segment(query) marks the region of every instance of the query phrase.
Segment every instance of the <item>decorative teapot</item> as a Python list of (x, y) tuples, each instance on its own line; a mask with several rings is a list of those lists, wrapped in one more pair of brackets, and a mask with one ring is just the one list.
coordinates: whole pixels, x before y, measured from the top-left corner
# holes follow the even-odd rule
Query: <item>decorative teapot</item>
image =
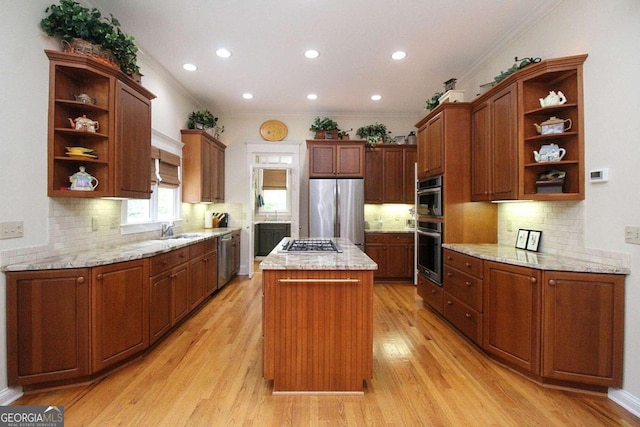
[(86, 93), (82, 93), (78, 95), (74, 95), (75, 100), (86, 104), (96, 104), (96, 98), (92, 97)]
[(562, 133), (570, 129), (572, 125), (571, 119), (563, 119), (553, 116), (546, 121), (545, 121), (540, 124), (534, 123), (534, 127), (538, 133), (543, 135), (550, 134)]
[(556, 92), (551, 90), (548, 95), (544, 98), (539, 98), (539, 100), (541, 107), (545, 107), (559, 105), (563, 104), (567, 102), (565, 95), (560, 91)]
[(71, 127), (77, 130), (89, 132), (96, 132), (99, 128), (99, 123), (86, 117), (86, 115), (84, 115), (75, 119), (68, 118), (71, 125)]
[(535, 161), (538, 162), (543, 162), (560, 161), (565, 156), (566, 152), (565, 148), (561, 148), (556, 144), (548, 144), (541, 147), (539, 152), (535, 151), (533, 152)]
[(79, 171), (69, 177), (71, 183), (70, 190), (81, 191), (94, 191), (98, 184), (98, 179), (97, 179), (85, 171), (85, 166), (79, 166)]

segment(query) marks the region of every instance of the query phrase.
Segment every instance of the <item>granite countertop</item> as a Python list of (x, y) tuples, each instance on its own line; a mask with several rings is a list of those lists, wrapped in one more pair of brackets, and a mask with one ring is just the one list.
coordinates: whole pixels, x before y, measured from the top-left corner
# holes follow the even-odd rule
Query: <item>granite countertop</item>
[(413, 233), (415, 232), (415, 228), (406, 228), (404, 229), (367, 229), (366, 228), (365, 233)]
[(574, 272), (584, 272), (610, 274), (630, 274), (630, 268), (598, 263), (586, 260), (566, 257), (555, 254), (537, 253), (519, 249), (510, 246), (494, 244), (443, 244), (443, 248), (449, 249), (485, 260), (499, 262), (542, 270)]
[(84, 268), (140, 259), (152, 256), (203, 241), (235, 231), (241, 228), (215, 228), (202, 231), (180, 233), (175, 236), (186, 236), (179, 238), (146, 240), (132, 243), (101, 248), (47, 258), (34, 262), (8, 265), (2, 268), (3, 271), (21, 271)]
[(278, 251), (290, 238), (283, 239), (259, 265), (262, 270), (377, 270), (377, 264), (373, 261), (362, 251), (349, 240), (345, 238), (332, 238), (342, 249), (343, 253), (338, 253), (333, 252), (329, 253), (279, 253)]

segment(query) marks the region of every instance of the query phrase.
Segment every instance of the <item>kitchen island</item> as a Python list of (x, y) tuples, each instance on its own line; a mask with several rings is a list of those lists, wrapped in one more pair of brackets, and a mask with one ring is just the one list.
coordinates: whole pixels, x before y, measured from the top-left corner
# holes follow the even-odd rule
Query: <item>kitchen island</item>
[(311, 253), (283, 253), (279, 251), (290, 238), (285, 238), (260, 264), (263, 274), (263, 375), (266, 380), (273, 380), (273, 393), (290, 392), (328, 392), (363, 393), (364, 380), (372, 377), (373, 363), (373, 273), (377, 268), (376, 264), (346, 238), (333, 238), (343, 252)]

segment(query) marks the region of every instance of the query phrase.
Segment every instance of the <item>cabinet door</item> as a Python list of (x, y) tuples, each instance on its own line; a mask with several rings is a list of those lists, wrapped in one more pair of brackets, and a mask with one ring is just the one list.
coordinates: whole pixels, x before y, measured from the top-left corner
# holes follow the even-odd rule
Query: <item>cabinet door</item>
[(216, 180), (214, 175), (215, 167), (216, 148), (212, 144), (207, 141), (203, 140), (202, 144), (203, 148), (203, 155), (201, 161), (201, 175), (196, 178), (202, 181), (201, 188), (200, 200), (204, 202), (214, 202), (214, 187), (216, 184)]
[(336, 169), (338, 177), (347, 177), (360, 178), (364, 177), (364, 148), (363, 144), (349, 144), (341, 145), (343, 144), (337, 146), (336, 157)]
[(443, 313), (444, 293), (443, 288), (435, 284), (431, 281), (425, 277), (418, 273), (417, 294), (423, 298), (423, 301), (433, 308), (435, 310), (441, 314)]
[(241, 260), (241, 237), (239, 231), (232, 232), (232, 261), (231, 259), (232, 265), (232, 274), (237, 274), (240, 268)]
[(168, 332), (172, 325), (171, 311), (172, 279), (170, 271), (154, 276), (150, 279), (150, 292), (149, 296), (150, 300), (149, 320), (150, 344), (152, 344), (167, 332)]
[(173, 302), (172, 321), (175, 324), (188, 314), (190, 309), (189, 296), (189, 271), (188, 262), (175, 267), (172, 271), (172, 289), (173, 293), (172, 304)]
[(89, 292), (90, 278), (88, 269), (53, 270), (52, 271), (7, 273), (6, 305), (7, 323), (7, 370), (9, 386), (24, 385), (79, 377), (89, 373)]
[(147, 348), (149, 344), (149, 318), (148, 314), (149, 300), (149, 270), (147, 260), (139, 260), (92, 268), (92, 365), (94, 373), (139, 352)]
[(378, 269), (374, 273), (374, 279), (384, 278), (388, 277), (387, 272), (386, 247), (384, 244), (370, 243), (366, 243), (365, 249), (365, 253), (378, 265)]
[(365, 154), (365, 176), (364, 180), (365, 192), (365, 203), (383, 203), (382, 189), (383, 187), (383, 177), (382, 173), (383, 167), (383, 150), (380, 146), (375, 148), (367, 148)]
[(330, 177), (335, 176), (336, 172), (335, 165), (335, 153), (336, 149), (335, 145), (319, 144), (309, 144), (309, 152), (310, 159), (309, 172), (311, 177)]
[(516, 199), (518, 192), (518, 157), (517, 144), (518, 140), (517, 125), (517, 89), (515, 83), (490, 98), (492, 123), (491, 139), (492, 143), (492, 181), (493, 191), (492, 200), (499, 200)]
[(493, 161), (491, 147), (491, 119), (489, 102), (485, 102), (475, 107), (472, 112), (471, 176), (471, 201), (491, 201), (492, 184), (491, 167)]
[(151, 185), (148, 167), (140, 167), (140, 162), (149, 163), (151, 158), (151, 105), (149, 99), (118, 80), (116, 87), (116, 107), (115, 162), (116, 166), (114, 195), (118, 197), (138, 198), (149, 199)]
[(516, 266), (485, 261), (484, 284), (484, 325), (483, 348), (503, 360), (523, 369), (538, 374), (540, 369), (540, 350), (539, 346), (540, 316), (540, 271)]
[(384, 203), (402, 203), (404, 200), (404, 156), (402, 147), (385, 147), (383, 151), (383, 176), (382, 180), (383, 194), (383, 199)]
[(206, 269), (207, 269), (206, 284), (205, 288), (206, 292), (206, 295), (210, 295), (217, 289), (218, 273), (218, 265), (217, 252), (213, 251), (212, 252), (208, 252), (205, 258), (207, 264)]
[(624, 304), (624, 276), (598, 274), (546, 272), (543, 290), (543, 351), (542, 372), (545, 377), (611, 387), (620, 387), (622, 382)]
[(427, 124), (426, 137), (427, 149), (427, 175), (430, 176), (442, 175), (444, 171), (443, 163), (444, 141), (444, 113), (440, 112), (431, 119)]
[(194, 308), (204, 300), (205, 296), (205, 291), (207, 276), (207, 265), (204, 256), (199, 256), (194, 259), (191, 259), (189, 263), (189, 294), (190, 308)]
[(416, 189), (415, 168), (415, 164), (417, 160), (417, 155), (416, 146), (404, 149), (404, 166), (403, 164), (404, 171), (404, 203), (413, 205), (415, 201)]
[(225, 201), (225, 196), (225, 150), (219, 147), (218, 146), (217, 150), (217, 156), (216, 161), (217, 165), (216, 170), (216, 190), (213, 195), (216, 201), (220, 203)]

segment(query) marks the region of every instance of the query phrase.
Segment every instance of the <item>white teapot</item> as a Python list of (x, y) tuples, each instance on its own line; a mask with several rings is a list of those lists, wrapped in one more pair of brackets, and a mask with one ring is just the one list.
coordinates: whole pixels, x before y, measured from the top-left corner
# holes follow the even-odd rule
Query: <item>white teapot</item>
[(69, 177), (71, 184), (70, 189), (77, 191), (94, 191), (98, 184), (98, 179), (97, 179), (85, 171), (85, 167), (80, 165), (79, 171)]
[(86, 115), (81, 116), (83, 117), (78, 117), (74, 119), (68, 118), (70, 124), (72, 128), (76, 130), (95, 133), (99, 128), (99, 122), (86, 117)]
[(539, 98), (539, 100), (541, 107), (546, 107), (550, 106), (561, 105), (567, 102), (565, 95), (560, 91), (556, 92), (551, 90), (548, 95), (544, 98)]
[(539, 152), (535, 151), (533, 152), (535, 161), (538, 162), (545, 162), (560, 161), (565, 156), (566, 152), (565, 148), (561, 148), (556, 144), (548, 144), (541, 147)]

